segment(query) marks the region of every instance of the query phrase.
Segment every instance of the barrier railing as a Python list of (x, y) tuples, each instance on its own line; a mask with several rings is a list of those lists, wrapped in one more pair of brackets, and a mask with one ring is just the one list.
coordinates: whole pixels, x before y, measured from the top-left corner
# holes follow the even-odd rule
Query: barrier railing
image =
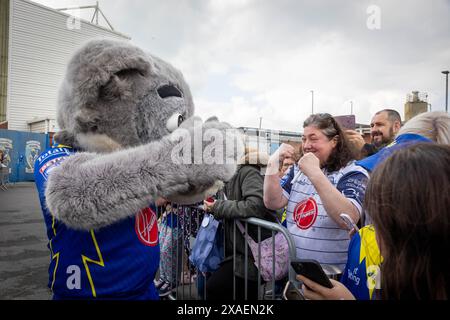
[[(160, 289), (160, 295), (162, 299), (177, 300), (208, 300), (206, 288), (206, 276), (190, 264), (189, 256), (201, 222), (205, 213), (200, 206), (180, 206), (174, 205), (166, 214), (166, 218), (172, 213), (172, 229), (168, 239), (163, 237), (165, 243), (161, 243), (161, 250), (160, 279), (164, 280), (169, 283)], [(281, 294), (285, 283), (289, 282), (298, 288), (299, 284), (295, 272), (290, 265), (290, 261), (296, 258), (296, 249), (294, 241), (289, 231), (280, 224), (257, 218), (239, 219), (244, 226), (246, 235), (248, 230), (248, 225), (253, 225), (257, 227), (257, 239), (253, 239), (258, 243), (261, 244), (261, 230), (269, 230), (273, 239), (277, 233), (281, 233), (287, 241), (289, 254), (289, 270), (284, 282), (276, 281), (274, 275), (271, 281), (263, 283), (261, 275), (261, 260), (257, 258), (257, 294), (258, 300), (268, 300), (281, 299)], [(236, 299), (236, 233), (241, 231), (237, 230), (236, 219), (233, 224), (233, 299)], [(322, 265), (325, 272), (330, 278), (337, 278), (341, 271), (333, 265)], [(244, 269), (244, 300), (248, 299), (248, 268)], [(244, 265), (249, 267), (250, 259), (247, 244), (244, 249)], [(275, 256), (275, 242), (272, 242), (272, 256)], [(275, 260), (272, 262), (272, 275), (275, 274)], [(167, 232), (168, 228), (163, 226), (159, 232)], [(157, 213), (160, 217), (163, 213), (159, 208)], [(258, 244), (259, 257), (261, 257), (261, 248)], [(226, 248), (225, 237), (224, 238), (224, 248)], [(164, 263), (169, 264), (163, 268)], [(176, 223), (173, 222), (176, 216)]]
[[(290, 266), (290, 261), (296, 258), (296, 253), (295, 244), (288, 230), (280, 224), (271, 222), (257, 218), (246, 218), (248, 219), (239, 220), (244, 223), (246, 234), (248, 230), (248, 224), (254, 225), (258, 227), (258, 238), (254, 240), (259, 244), (261, 243), (261, 228), (263, 228), (271, 231), (271, 237), (274, 238), (276, 232), (282, 233), (288, 243), (289, 255), (289, 271), (287, 276), (289, 281), (295, 282), (295, 273)], [(272, 278), (271, 285), (272, 289), (270, 293), (262, 291), (261, 266), (261, 248), (258, 244), (258, 257), (257, 261), (258, 283), (258, 299), (262, 300), (267, 298), (271, 295), (272, 299), (276, 299), (275, 280), (275, 259), (272, 260)], [(235, 239), (236, 229), (236, 221), (233, 222), (233, 236), (234, 240), (233, 247), (233, 259), (234, 261), (233, 270), (236, 270), (236, 259), (234, 259), (236, 255), (236, 243)], [(247, 273), (244, 278), (245, 283), (244, 292), (244, 298), (247, 299), (248, 295), (248, 290), (247, 286), (248, 278)], [(248, 266), (248, 246), (245, 246), (244, 265)], [(236, 274), (233, 279), (234, 285), (233, 299), (236, 299), (236, 293), (235, 291), (236, 287), (235, 282)], [(275, 240), (272, 244), (272, 256), (275, 256)]]
[[(161, 244), (161, 259), (163, 260), (160, 266), (160, 278), (170, 283), (161, 289), (161, 297), (169, 299), (208, 299), (206, 291), (206, 277), (189, 263), (188, 258), (200, 224), (204, 215), (204, 211), (199, 206), (178, 206), (174, 205), (166, 214), (172, 221), (161, 221), (163, 226), (160, 228), (160, 232), (170, 232), (169, 239), (166, 237), (161, 237), (165, 242)], [(257, 226), (258, 238), (254, 240), (259, 243), (261, 242), (261, 229), (270, 230), (272, 238), (279, 232), (286, 238), (289, 248), (289, 260), (295, 258), (295, 245), (288, 230), (279, 224), (256, 218), (248, 218), (241, 221), (247, 230), (248, 224)], [(260, 268), (257, 268), (258, 272), (258, 299), (276, 299), (275, 284), (275, 279), (270, 283), (262, 283)], [(290, 281), (295, 281), (295, 274), (290, 267), (287, 277)], [(249, 258), (248, 246), (245, 246), (245, 265), (248, 266)], [(245, 299), (247, 299), (248, 293), (247, 283), (248, 281), (247, 273), (244, 277), (245, 285)], [(233, 297), (236, 298), (236, 276), (234, 271), (233, 283), (234, 283)], [(235, 248), (236, 242), (234, 239), (233, 244), (233, 258), (234, 264), (233, 269), (236, 270), (235, 261)], [(236, 223), (233, 223), (233, 237), (235, 240), (236, 234)], [(167, 268), (163, 264), (170, 264), (171, 274), (167, 274)], [(267, 285), (271, 285), (272, 290), (267, 292), (263, 290)], [(170, 224), (173, 230), (168, 230), (164, 223)], [(273, 243), (272, 253), (275, 257), (275, 243)], [(275, 259), (273, 262), (273, 273), (275, 273)], [(158, 216), (162, 215), (161, 209), (158, 209)], [(176, 223), (173, 223), (174, 219), (174, 214), (176, 214)], [(226, 247), (225, 238), (224, 239), (224, 248)], [(260, 259), (257, 264), (260, 266)]]
[[(167, 220), (161, 219), (160, 225), (167, 223), (171, 225), (171, 231), (166, 227), (160, 228), (160, 240), (163, 239), (163, 242), (160, 241), (161, 251), (159, 274), (161, 280), (165, 280), (167, 285), (160, 288), (160, 297), (172, 300), (179, 299), (198, 299), (199, 294), (197, 289), (192, 287), (192, 279), (199, 279), (199, 272), (189, 263), (188, 259), (194, 239), (197, 233), (199, 224), (205, 212), (196, 206), (181, 206), (173, 205), (166, 215)], [(169, 232), (168, 238), (161, 235), (161, 232)], [(158, 216), (163, 215), (159, 207), (157, 211)]]
[(8, 188), (9, 181), (10, 169), (9, 167), (0, 167), (0, 190), (7, 190)]

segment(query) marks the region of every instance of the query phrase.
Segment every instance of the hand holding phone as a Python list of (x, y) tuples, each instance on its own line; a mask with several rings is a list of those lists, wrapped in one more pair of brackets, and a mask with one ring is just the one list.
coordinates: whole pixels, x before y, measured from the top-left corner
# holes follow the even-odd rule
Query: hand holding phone
[(299, 274), (305, 277), (318, 284), (327, 288), (333, 288), (333, 286), (327, 275), (325, 273), (320, 265), (316, 260), (302, 259), (291, 261), (291, 265), (297, 274)]

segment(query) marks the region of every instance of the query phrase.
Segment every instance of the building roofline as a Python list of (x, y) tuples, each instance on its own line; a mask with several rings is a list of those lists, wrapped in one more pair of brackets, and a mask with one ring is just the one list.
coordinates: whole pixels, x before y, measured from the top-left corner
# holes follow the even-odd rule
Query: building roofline
[(293, 136), (298, 137), (299, 135), (303, 135), (303, 133), (301, 132), (286, 131), (280, 130), (263, 128), (247, 127), (238, 127), (238, 129), (247, 130), (263, 131), (268, 132), (275, 131), (281, 134), (289, 136)]
[[(63, 12), (36, 2), (29, 0), (14, 0), (16, 1), (20, 1), (28, 3), (52, 12), (57, 13), (66, 17), (74, 17), (71, 15)], [(122, 37), (128, 40), (131, 40), (131, 37), (127, 35), (114, 30), (112, 30), (100, 25), (94, 24), (89, 21), (82, 18), (79, 18), (82, 22), (93, 26), (99, 28), (117, 35)]]
[(56, 119), (55, 118), (47, 117), (34, 117), (33, 119), (26, 121), (28, 125), (44, 121), (56, 121)]

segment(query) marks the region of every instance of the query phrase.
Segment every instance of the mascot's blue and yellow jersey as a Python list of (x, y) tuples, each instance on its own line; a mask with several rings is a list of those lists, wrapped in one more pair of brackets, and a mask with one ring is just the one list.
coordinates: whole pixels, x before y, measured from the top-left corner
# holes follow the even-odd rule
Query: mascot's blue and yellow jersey
[(381, 298), (376, 294), (380, 289), (380, 278), (381, 280), (380, 266), (382, 262), (382, 258), (376, 240), (374, 227), (370, 225), (363, 228), (356, 234), (352, 238), (349, 247), (347, 264), (342, 275), (341, 282), (350, 290), (357, 300), (372, 300)]
[(46, 207), (45, 191), (47, 179), (52, 170), (76, 151), (71, 148), (64, 146), (57, 146), (42, 153), (35, 163), (35, 180), (46, 225), (51, 256), (49, 270), (49, 286), (54, 294), (54, 299), (86, 299), (90, 298), (107, 299), (158, 299), (159, 297), (153, 283), (154, 277), (159, 265), (159, 251), (157, 217), (154, 210), (147, 207), (133, 217), (127, 218), (107, 227), (97, 230), (81, 231), (68, 228), (64, 224), (53, 217)]

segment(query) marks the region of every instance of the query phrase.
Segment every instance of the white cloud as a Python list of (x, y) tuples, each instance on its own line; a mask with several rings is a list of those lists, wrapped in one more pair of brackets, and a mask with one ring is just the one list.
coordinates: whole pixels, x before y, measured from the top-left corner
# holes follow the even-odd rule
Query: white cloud
[[(440, 71), (450, 69), (450, 28), (448, 16), (450, 2), (445, 0), (423, 1), (396, 2), (385, 0), (366, 0), (357, 2), (264, 0), (205, 1), (201, 0), (179, 1), (109, 0), (100, 2), (101, 8), (117, 30), (131, 36), (136, 44), (172, 63), (183, 72), (192, 89), (198, 112), (203, 118), (216, 115), (236, 126), (259, 126), (259, 117), (263, 117), (263, 127), (298, 131), (303, 121), (311, 112), (311, 90), (314, 90), (314, 111), (340, 115), (349, 113), (351, 99), (358, 122), (367, 123), (375, 112), (386, 107), (394, 108), (402, 114), (406, 94), (416, 90), (427, 92), (434, 111), (444, 109), (444, 78)], [(366, 25), (368, 17), (366, 10), (369, 5), (378, 5), (381, 11), (380, 30), (369, 30)], [(52, 6), (83, 5), (90, 1), (61, 1), (39, 0)]]

